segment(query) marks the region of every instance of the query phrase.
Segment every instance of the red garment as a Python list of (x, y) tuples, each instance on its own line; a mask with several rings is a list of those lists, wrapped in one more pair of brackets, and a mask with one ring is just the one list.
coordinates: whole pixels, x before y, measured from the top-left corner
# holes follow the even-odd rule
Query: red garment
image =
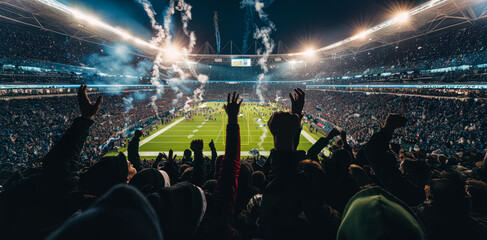
[(221, 162), (215, 191), (219, 206), (222, 206), (223, 213), (232, 216), (234, 215), (236, 200), (238, 189), (238, 179), (240, 167), (240, 141), (239, 124), (228, 124), (227, 127), (225, 154)]

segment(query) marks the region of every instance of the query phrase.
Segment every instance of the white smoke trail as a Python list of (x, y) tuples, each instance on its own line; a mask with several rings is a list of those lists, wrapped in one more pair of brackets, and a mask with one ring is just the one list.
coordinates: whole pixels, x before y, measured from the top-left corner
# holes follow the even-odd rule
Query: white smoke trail
[(189, 62), (188, 54), (192, 52), (196, 43), (196, 37), (194, 31), (189, 31), (188, 28), (189, 22), (192, 18), (191, 10), (192, 6), (187, 3), (183, 0), (179, 0), (177, 6), (174, 8), (181, 13), (181, 21), (183, 24), (182, 28), (185, 35), (189, 38), (189, 42), (188, 47), (183, 49), (184, 61), (188, 63), (188, 67), (189, 71), (194, 75), (192, 76), (197, 76), (198, 81), (201, 83), (200, 87), (194, 90), (192, 98), (188, 97), (183, 108), (187, 109), (190, 107), (190, 103), (195, 102), (199, 102), (203, 101), (204, 92), (204, 88), (208, 80), (208, 76), (201, 74), (197, 74), (193, 67)]
[(259, 150), (266, 150), (262, 147), (262, 143), (263, 144), (265, 139), (267, 136), (268, 131), (266, 127), (261, 128), (263, 129), (263, 133), (260, 138), (260, 142), (258, 144)]
[[(257, 61), (263, 72), (258, 75), (258, 81), (256, 87), (256, 94), (258, 95), (260, 103), (263, 104), (265, 100), (263, 93), (263, 89), (262, 85), (265, 78), (265, 75), (268, 71), (267, 61), (270, 53), (271, 54), (275, 46), (273, 39), (270, 36), (272, 32), (276, 30), (275, 26), (273, 22), (269, 20), (268, 15), (263, 10), (265, 6), (264, 3), (259, 0), (241, 0), (241, 8), (245, 8), (246, 5), (250, 11), (252, 6), (253, 6), (259, 17), (264, 26), (260, 27), (254, 26), (256, 29), (253, 36), (255, 40), (260, 40), (264, 46), (264, 50), (260, 49), (256, 53), (263, 56)], [(258, 143), (259, 149), (263, 150), (262, 145), (267, 135), (267, 128), (263, 126), (263, 133), (260, 138), (260, 142)], [(252, 10), (249, 15), (253, 17)], [(253, 19), (247, 19), (247, 21), (253, 21)], [(270, 4), (274, 1), (269, 1), (268, 4)]]
[(123, 97), (122, 100), (123, 98), (123, 102), (125, 109), (125, 113), (129, 112), (133, 107), (133, 102), (135, 100), (131, 97)]
[[(137, 3), (141, 4), (143, 8), (150, 20), (152, 28), (154, 29), (156, 34), (151, 40), (150, 43), (156, 46), (161, 46), (164, 41), (170, 41), (171, 37), (169, 29), (170, 22), (172, 15), (169, 16), (169, 21), (167, 30), (164, 28), (156, 21), (155, 16), (156, 14), (153, 8), (151, 3), (147, 0), (136, 0)], [(163, 51), (158, 51), (155, 57), (154, 64), (152, 70), (151, 84), (156, 86), (156, 94), (151, 97), (151, 105), (155, 112), (158, 116), (158, 108), (156, 104), (156, 100), (162, 96), (163, 91), (163, 87), (160, 81), (160, 70), (163, 66)], [(166, 21), (164, 25), (166, 27)], [(165, 19), (167, 19), (167, 15)]]
[(256, 31), (254, 33), (254, 39), (261, 41), (265, 49), (259, 49), (257, 54), (262, 55), (258, 62), (263, 72), (258, 75), (258, 81), (256, 87), (256, 92), (258, 96), (261, 103), (265, 101), (262, 91), (262, 87), (264, 76), (268, 71), (267, 61), (270, 53), (271, 54), (275, 46), (275, 44), (273, 40), (270, 36), (275, 29), (275, 26), (273, 22), (268, 19), (268, 14), (263, 11), (264, 7), (265, 7), (264, 3), (259, 0), (241, 0), (241, 8), (252, 6), (258, 14), (260, 19), (265, 25), (261, 27), (256, 27)]
[(183, 31), (186, 36), (189, 37), (189, 41), (188, 48), (186, 49), (189, 54), (193, 49), (196, 43), (196, 37), (193, 31), (188, 31), (189, 20), (190, 22), (192, 18), (192, 16), (191, 12), (192, 6), (187, 3), (183, 0), (179, 0), (177, 6), (174, 8), (180, 12), (181, 12), (181, 19)]
[[(170, 30), (172, 18), (176, 11), (181, 12), (181, 20), (184, 34), (190, 39), (187, 47), (183, 48), (183, 55), (184, 59), (188, 64), (188, 68), (193, 75), (198, 77), (198, 81), (202, 84), (199, 88), (194, 91), (193, 99), (189, 99), (188, 101), (202, 101), (204, 93), (203, 89), (208, 79), (207, 75), (198, 75), (189, 62), (188, 54), (193, 50), (196, 43), (196, 34), (192, 31), (188, 31), (189, 22), (192, 18), (191, 10), (192, 6), (187, 3), (183, 0), (179, 0), (176, 6), (175, 4), (175, 0), (170, 0), (167, 8), (166, 8), (162, 27), (155, 19), (155, 13), (150, 2), (147, 0), (135, 0), (142, 5), (151, 21), (152, 28), (156, 31), (156, 35), (151, 41), (151, 43), (157, 46), (171, 46), (172, 36)], [(173, 64), (169, 67), (164, 67), (164, 52), (158, 52), (155, 57), (151, 80), (151, 84), (157, 86), (157, 94), (151, 97), (152, 102), (151, 104), (157, 114), (157, 106), (155, 102), (158, 98), (162, 96), (163, 86), (160, 82), (161, 73), (160, 70), (163, 69), (177, 76), (177, 78), (171, 75), (167, 76), (169, 86), (175, 94), (175, 97), (172, 101), (173, 105), (179, 104), (179, 100), (184, 95), (180, 88), (185, 88), (182, 83), (186, 76), (183, 70), (178, 65)]]
[[(175, 12), (174, 5), (174, 0), (170, 0), (169, 3), (169, 5), (166, 10), (166, 14), (165, 14), (163, 23), (165, 32), (169, 34), (170, 34), (170, 27), (172, 20), (172, 16), (173, 16)], [(168, 37), (166, 37), (166, 44), (168, 47), (171, 43), (172, 37), (170, 36)]]
[(257, 120), (259, 127), (262, 129), (263, 133), (260, 137), (260, 141), (257, 143), (257, 147), (258, 145), (259, 150), (266, 150), (262, 147), (262, 143), (263, 145), (265, 139), (267, 136), (268, 131), (267, 127), (264, 127), (262, 120), (262, 118), (261, 118)]
[(276, 92), (276, 96), (275, 101), (276, 103), (280, 101), (282, 100), (280, 99), (282, 99), (280, 95), (281, 95), (281, 90), (277, 90)]

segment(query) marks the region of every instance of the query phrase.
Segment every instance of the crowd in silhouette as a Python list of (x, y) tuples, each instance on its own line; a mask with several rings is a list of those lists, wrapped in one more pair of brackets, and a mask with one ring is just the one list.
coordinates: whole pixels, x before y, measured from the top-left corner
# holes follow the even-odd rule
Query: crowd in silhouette
[[(478, 145), (471, 143), (472, 149), (451, 155), (434, 154), (419, 148), (405, 149), (391, 140), (402, 137), (404, 130), (413, 126), (427, 132), (426, 125), (416, 124), (413, 115), (389, 113), (384, 119), (378, 119), (380, 125), (362, 145), (350, 145), (346, 134), (373, 127), (366, 122), (347, 133), (339, 127), (333, 128), (307, 151), (297, 151), (305, 106), (305, 92), (297, 88), (290, 96), (290, 110), (274, 112), (267, 124), (274, 140), (274, 147), (266, 161), (243, 161), (240, 156), (240, 138), (238, 116), (242, 100), (237, 93), (229, 94), (224, 108), (227, 115), (225, 154), (218, 156), (213, 142), (207, 143), (197, 139), (188, 142), (188, 148), (180, 162), (170, 149), (162, 149), (156, 160), (150, 163), (141, 161), (138, 150), (142, 132), (136, 131), (128, 145), (127, 155), (104, 156), (87, 167), (79, 161), (88, 138), (93, 137), (89, 129), (96, 127), (95, 116), (100, 115), (100, 107), (107, 103), (101, 95), (92, 103), (86, 93), (86, 86), (81, 86), (77, 96), (80, 113), (67, 115), (71, 125), (43, 158), (41, 165), (13, 174), (0, 195), (0, 231), (3, 239), (484, 239), (487, 235), (487, 159)], [(331, 95), (337, 105), (323, 110), (332, 121), (348, 121), (339, 117), (332, 118), (328, 115), (346, 115), (338, 105), (351, 104), (339, 95)], [(428, 119), (423, 120), (455, 132), (456, 121), (445, 124)], [(319, 153), (336, 138), (329, 158)], [(410, 99), (395, 105), (399, 113), (409, 105)], [(379, 104), (384, 109), (373, 114), (383, 114), (388, 111), (388, 104)], [(66, 101), (66, 108), (75, 108), (74, 101)], [(203, 156), (203, 150), (210, 148), (212, 156)], [(426, 133), (423, 139), (436, 138), (433, 134)], [(472, 118), (474, 114), (464, 113), (463, 118)], [(454, 108), (455, 104), (441, 107)], [(44, 116), (48, 122), (50, 116)]]

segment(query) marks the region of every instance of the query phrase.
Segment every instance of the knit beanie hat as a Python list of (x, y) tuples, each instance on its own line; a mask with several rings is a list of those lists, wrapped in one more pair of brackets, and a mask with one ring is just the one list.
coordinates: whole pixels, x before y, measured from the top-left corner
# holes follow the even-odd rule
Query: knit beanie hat
[(119, 153), (119, 155), (113, 156), (104, 157), (97, 161), (96, 163), (83, 173), (81, 174), (80, 179), (80, 189), (86, 193), (98, 196), (102, 195), (115, 185), (121, 183), (126, 183), (127, 179), (128, 171), (128, 166), (126, 158), (123, 153)]
[(129, 184), (135, 187), (145, 194), (148, 194), (156, 192), (165, 187), (170, 187), (170, 180), (168, 174), (162, 170), (158, 170), (154, 168), (148, 168), (150, 169), (145, 169), (139, 172), (131, 179)]
[(379, 187), (372, 187), (363, 190), (354, 195), (349, 201), (344, 211), (342, 221), (338, 230), (337, 236), (337, 240), (354, 239), (374, 240), (377, 239), (424, 239), (423, 230), (422, 226), (407, 205), (391, 194)]

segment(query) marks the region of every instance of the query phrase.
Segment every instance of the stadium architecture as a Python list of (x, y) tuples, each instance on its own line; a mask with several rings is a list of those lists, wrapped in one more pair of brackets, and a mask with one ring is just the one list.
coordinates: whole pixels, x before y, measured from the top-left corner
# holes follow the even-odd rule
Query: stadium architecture
[[(210, 81), (257, 81), (260, 70), (259, 60), (265, 62), (271, 74), (266, 74), (264, 81), (305, 80), (311, 84), (316, 83), (316, 87), (344, 83), (368, 82), (372, 83), (383, 80), (396, 80), (411, 81), (425, 79), (424, 75), (459, 70), (485, 68), (483, 63), (442, 68), (422, 69), (417, 66), (397, 66), (393, 69), (372, 70), (370, 65), (363, 69), (348, 69), (342, 72), (330, 70), (336, 65), (345, 60), (380, 51), (380, 49), (389, 47), (396, 48), (411, 39), (424, 38), (431, 34), (461, 28), (484, 20), (487, 15), (486, 1), (476, 0), (431, 0), (411, 9), (397, 10), (390, 19), (370, 28), (360, 30), (344, 40), (319, 48), (305, 49), (301, 52), (288, 52), (287, 46), (281, 42), (277, 42), (277, 51), (269, 52), (262, 52), (263, 44), (256, 41), (246, 49), (240, 49), (230, 40), (218, 54), (208, 42), (190, 52), (176, 43), (166, 44), (157, 44), (152, 40), (144, 40), (119, 27), (111, 25), (103, 21), (101, 16), (94, 16), (52, 0), (23, 1), (19, 0), (8, 0), (0, 2), (0, 18), (4, 21), (22, 24), (96, 44), (114, 44), (120, 41), (133, 45), (136, 50), (132, 54), (150, 59), (154, 61), (159, 57), (163, 59), (161, 66), (179, 65), (185, 72), (184, 80), (196, 80), (199, 73), (208, 75)], [(96, 74), (100, 77), (113, 76), (115, 73), (106, 73), (93, 68), (68, 66), (74, 72), (85, 74)], [(38, 70), (39, 64), (33, 63), (33, 67)], [(1, 85), (3, 89), (11, 87), (7, 85)], [(171, 79), (163, 79), (163, 84)], [(10, 66), (4, 63), (4, 69)], [(190, 69), (196, 69), (197, 74)], [(67, 66), (58, 66), (65, 69)], [(232, 74), (228, 73), (231, 68)]]

